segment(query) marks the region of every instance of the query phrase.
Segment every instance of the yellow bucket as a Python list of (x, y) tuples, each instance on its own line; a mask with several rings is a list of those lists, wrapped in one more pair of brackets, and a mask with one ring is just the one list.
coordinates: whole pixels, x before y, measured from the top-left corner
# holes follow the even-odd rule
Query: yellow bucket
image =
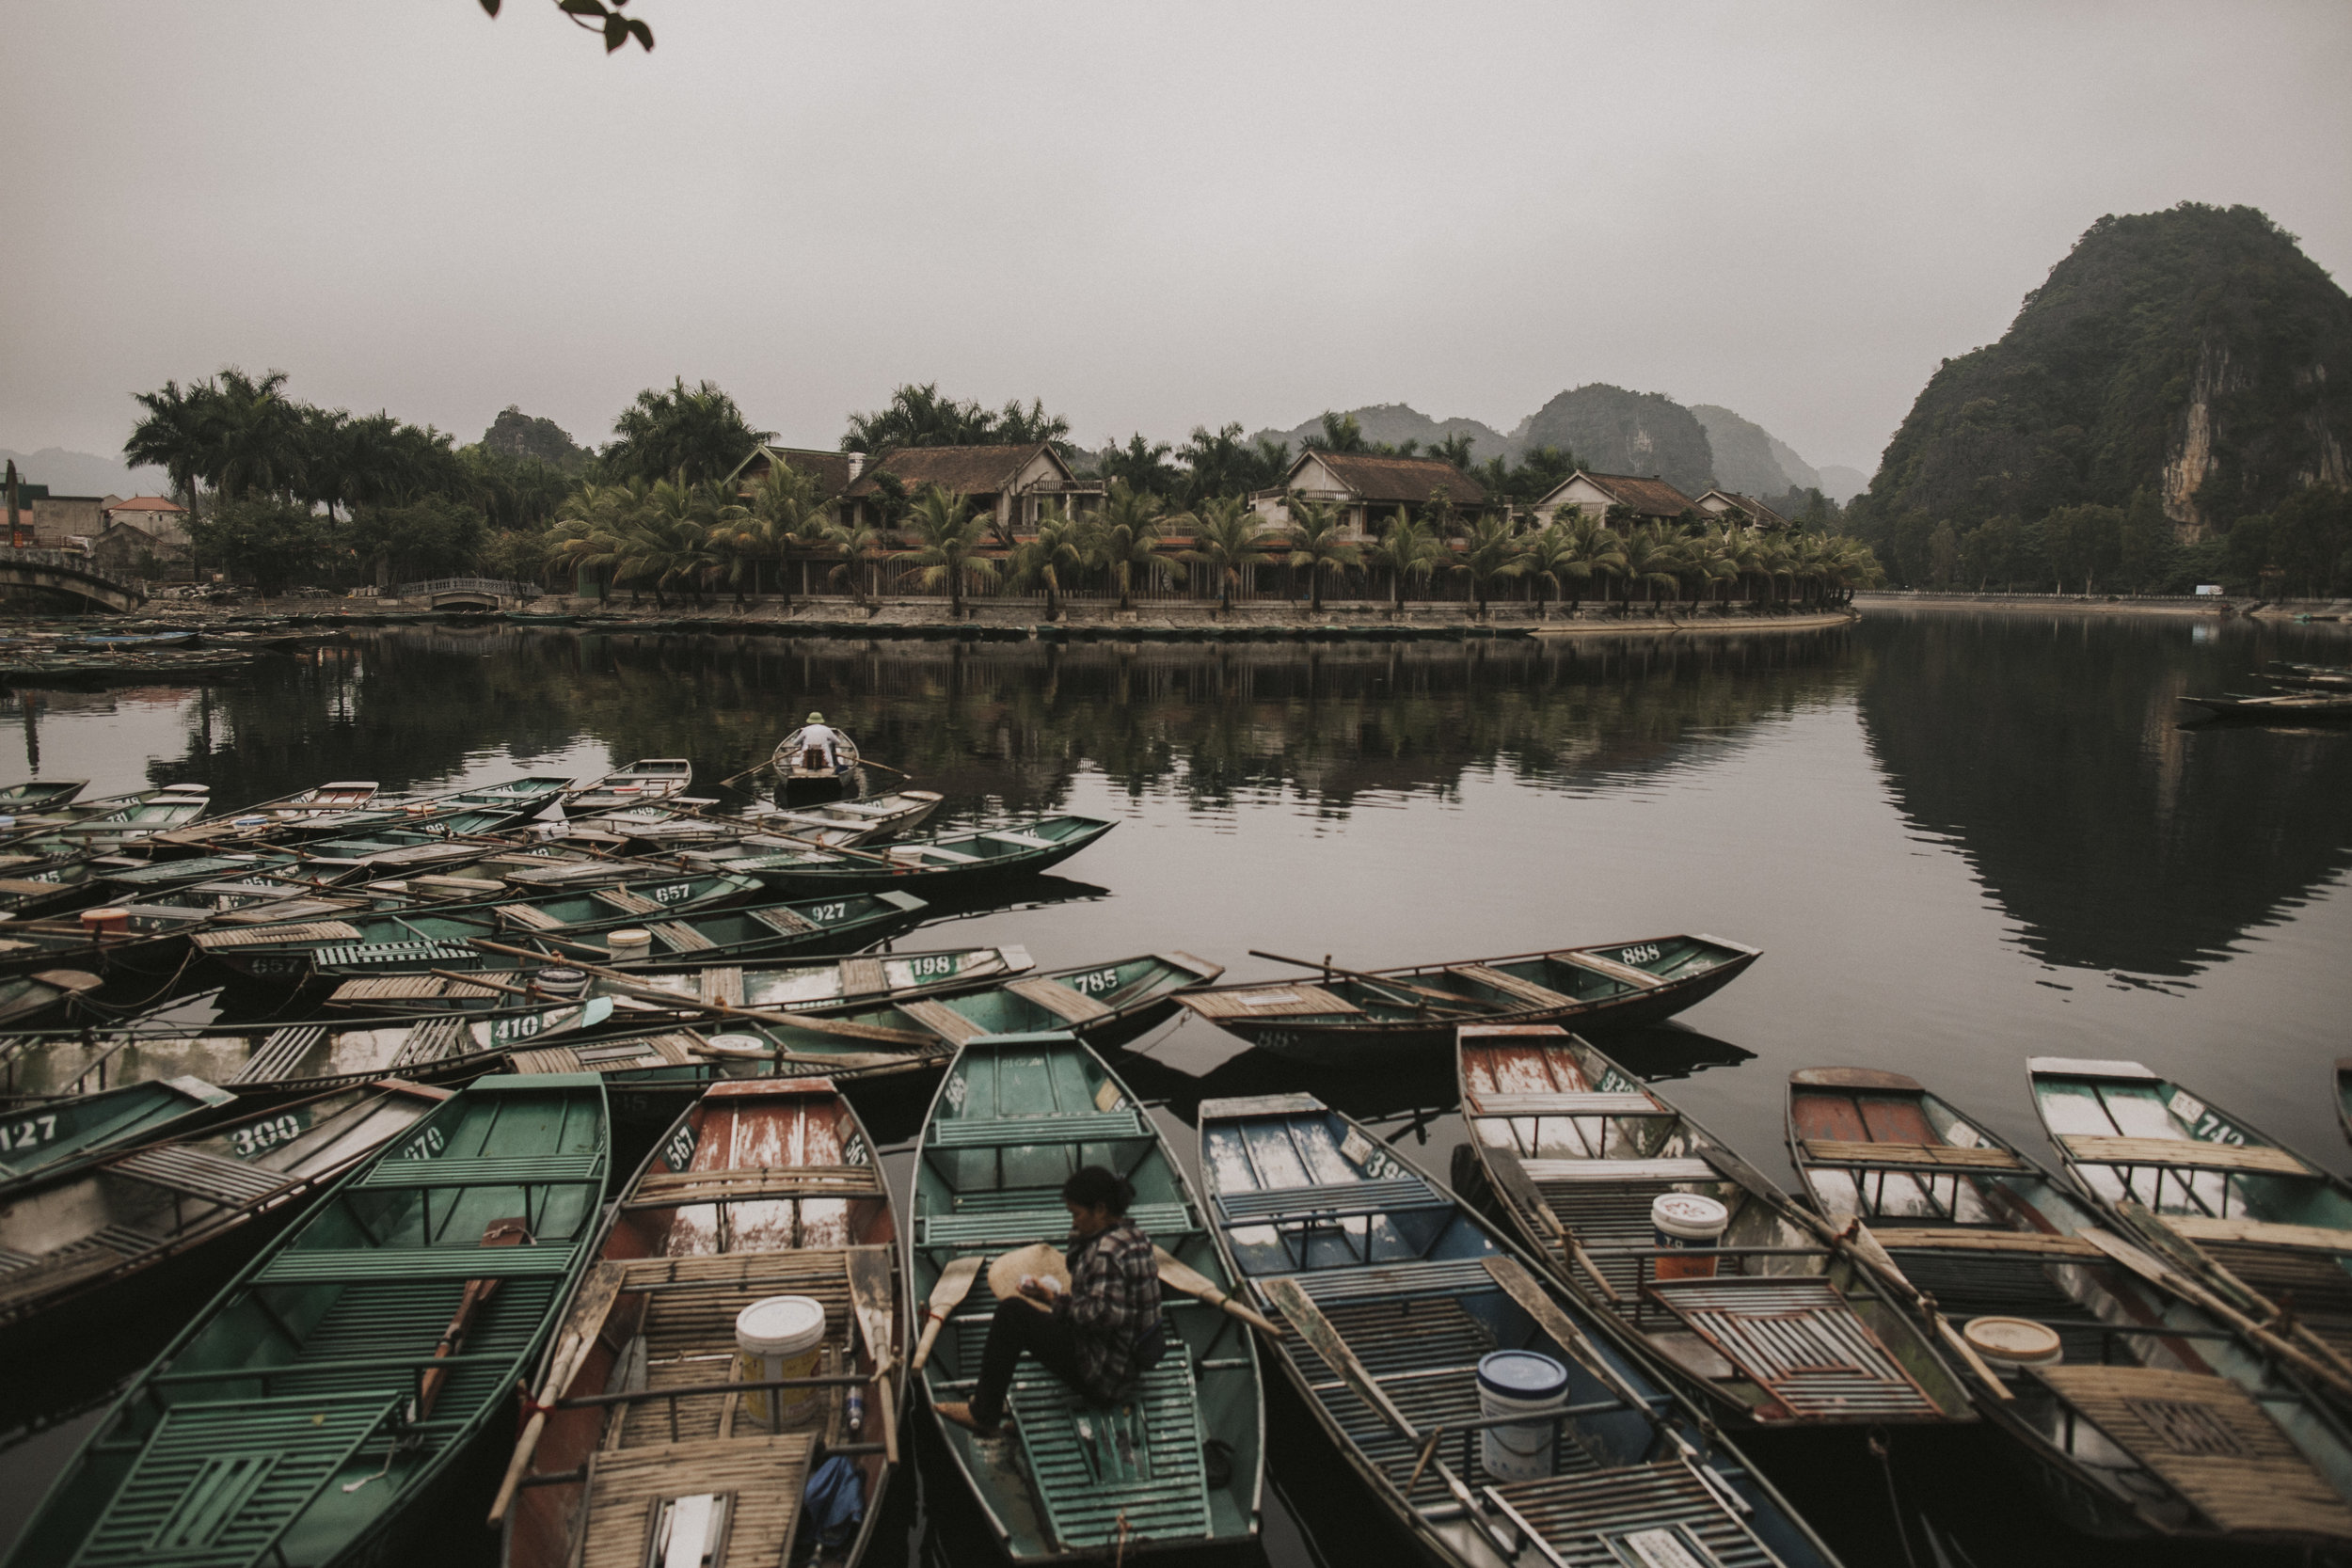
[[(825, 1335), (825, 1314), (822, 1303), (805, 1296), (782, 1295), (761, 1299), (743, 1308), (735, 1322), (737, 1352), (735, 1382), (755, 1382), (818, 1376)], [(820, 1387), (746, 1391), (741, 1397), (741, 1410), (748, 1418), (775, 1432), (819, 1407)]]

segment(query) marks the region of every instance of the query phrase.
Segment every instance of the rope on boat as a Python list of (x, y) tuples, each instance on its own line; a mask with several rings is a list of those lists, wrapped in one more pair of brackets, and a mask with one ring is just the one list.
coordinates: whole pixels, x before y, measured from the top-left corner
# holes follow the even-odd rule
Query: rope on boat
[(1892, 1518), (1907, 1568), (1918, 1568), (1905, 1528), (1891, 1462), (1891, 1445), (1884, 1428), (1873, 1427), (1868, 1431), (1867, 1447), (1872, 1455), (1878, 1459), (1884, 1478)]

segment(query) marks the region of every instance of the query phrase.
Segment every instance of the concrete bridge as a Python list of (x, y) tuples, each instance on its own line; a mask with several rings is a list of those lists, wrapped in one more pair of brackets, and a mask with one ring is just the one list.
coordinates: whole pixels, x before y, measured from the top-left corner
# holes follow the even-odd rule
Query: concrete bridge
[(506, 580), (477, 578), (453, 578), (403, 585), (397, 591), (397, 597), (405, 602), (422, 602), (433, 609), (477, 609), (495, 610), (539, 596), (544, 591), (534, 586)]
[(136, 610), (149, 595), (138, 582), (99, 570), (79, 551), (19, 547), (0, 549), (0, 586), (39, 588), (72, 594), (119, 612)]

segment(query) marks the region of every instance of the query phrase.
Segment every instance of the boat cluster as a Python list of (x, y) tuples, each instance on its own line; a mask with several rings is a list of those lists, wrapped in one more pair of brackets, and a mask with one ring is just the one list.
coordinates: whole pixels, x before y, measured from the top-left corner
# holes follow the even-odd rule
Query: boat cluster
[(336, 638), (336, 631), (296, 629), (289, 625), (261, 623), (234, 627), (155, 629), (153, 623), (93, 626), (70, 623), (51, 626), (21, 625), (0, 637), (0, 681), (115, 682), (188, 678), (224, 673), (243, 668), (267, 654), (291, 652)]
[[(719, 810), (678, 760), (649, 759), (592, 781), (535, 777), (404, 800), (347, 781), (227, 813), (184, 785), (77, 806), (75, 784), (14, 786), (0, 953), (13, 1030), (0, 1044), (0, 1330), (17, 1349), (77, 1333), (248, 1226), (269, 1239), (128, 1387), (53, 1488), (8, 1561), (394, 1561), (443, 1551), (453, 1516), (485, 1510), (511, 1565), (853, 1562), (872, 1542), (914, 1411), (970, 1397), (1014, 1260), (1066, 1235), (1062, 1183), (1082, 1165), (1116, 1170), (1160, 1262), (1164, 1348), (1106, 1402), (1022, 1362), (999, 1436), (935, 1424), (997, 1542), (1012, 1560), (1095, 1560), (1254, 1539), (1262, 1518), (1267, 1375), (1286, 1380), (1366, 1491), (1431, 1558), (1464, 1567), (1830, 1565), (1835, 1555), (1743, 1451), (1793, 1429), (1979, 1426), (2028, 1463), (2057, 1510), (2088, 1531), (2343, 1547), (2352, 1541), (2352, 1191), (2182, 1086), (2127, 1062), (2036, 1061), (2033, 1088), (2066, 1167), (2055, 1176), (1913, 1080), (1856, 1068), (1793, 1074), (1787, 1126), (1807, 1193), (1796, 1199), (1583, 1036), (1671, 1016), (1740, 975), (1756, 949), (1693, 934), (1365, 972), (1263, 953), (1298, 979), (1224, 985), (1219, 964), (1174, 952), (1041, 971), (1018, 945), (911, 950), (896, 941), (939, 911), (1013, 895), (1112, 826), (1068, 815), (928, 833), (930, 792)], [(1109, 1054), (1183, 1009), (1290, 1063), (1371, 1069), (1452, 1059), (1470, 1140), (1449, 1173), (1423, 1171), (1369, 1129), (1304, 1092), (1203, 1101), (1191, 1172)], [(926, 1097), (911, 1190), (894, 1195), (857, 1105), (899, 1089)], [(817, 783), (841, 767), (796, 736), (777, 750), (780, 775)]]
[(2272, 689), (2261, 694), (2230, 693), (2217, 696), (2179, 697), (2185, 720), (2193, 721), (2229, 721), (2284, 723), (2352, 720), (2352, 668), (2273, 660), (2263, 677)]

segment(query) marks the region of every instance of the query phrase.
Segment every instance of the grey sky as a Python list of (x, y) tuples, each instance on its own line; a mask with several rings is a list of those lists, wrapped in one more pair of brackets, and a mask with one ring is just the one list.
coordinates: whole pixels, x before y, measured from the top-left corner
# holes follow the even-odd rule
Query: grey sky
[(1816, 462), (1868, 468), (1937, 360), (1997, 338), (2025, 293), (2096, 216), (2196, 200), (2259, 204), (2340, 277), (2352, 255), (2352, 8), (2340, 4), (1842, 6), (938, 5), (634, 0), (660, 47), (609, 57), (540, 0), (511, 0), (494, 24), (469, 0), (11, 0), (0, 118), (8, 217), (0, 226), (0, 446), (118, 450), (138, 390), (233, 364), (288, 369), (299, 396), (478, 434), (510, 402), (596, 441), (639, 387), (708, 376), (793, 443), (823, 445), (905, 379), (992, 402), (1041, 394), (1087, 441), (1136, 429), (1176, 441), (1195, 423), (1291, 424), (1326, 407), (1396, 401), (1508, 427), (1564, 387), (1597, 379), (1739, 409)]

